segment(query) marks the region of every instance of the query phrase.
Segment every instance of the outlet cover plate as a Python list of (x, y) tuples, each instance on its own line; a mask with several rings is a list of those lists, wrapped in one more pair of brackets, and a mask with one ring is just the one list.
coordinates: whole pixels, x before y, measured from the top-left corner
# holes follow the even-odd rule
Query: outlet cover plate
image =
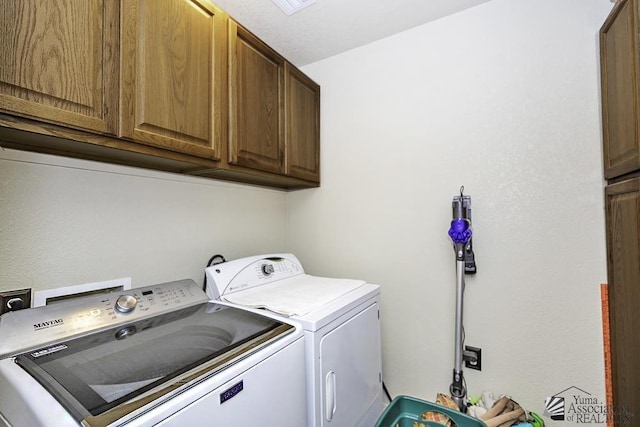
[(464, 347), (465, 352), (470, 352), (475, 353), (476, 359), (475, 363), (465, 358), (465, 367), (471, 369), (481, 371), (482, 365), (482, 352), (481, 348), (469, 346)]

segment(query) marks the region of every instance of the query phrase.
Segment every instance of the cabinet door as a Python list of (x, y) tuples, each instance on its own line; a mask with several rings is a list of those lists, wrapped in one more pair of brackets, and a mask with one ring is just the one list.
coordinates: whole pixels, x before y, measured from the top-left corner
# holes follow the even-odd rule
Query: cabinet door
[(638, 27), (638, 0), (626, 0), (616, 5), (600, 31), (602, 97), (603, 103), (604, 159), (605, 179), (613, 178), (640, 168), (640, 144), (639, 123), (640, 119), (638, 102), (639, 90)]
[(256, 37), (230, 19), (229, 23), (230, 95), (229, 163), (269, 172), (284, 173), (283, 101), (284, 59)]
[(0, 110), (26, 117), (98, 132), (115, 133), (117, 116), (117, 83), (118, 3), (110, 0), (12, 0), (0, 2)]
[(192, 0), (123, 0), (122, 21), (121, 135), (146, 144), (201, 157), (219, 159), (220, 141), (225, 139), (226, 108), (223, 104), (226, 94), (225, 38), (226, 34), (224, 14), (209, 3)]
[(300, 71), (287, 62), (286, 67), (285, 93), (286, 129), (285, 139), (286, 147), (286, 174), (292, 176), (316, 182), (320, 181), (319, 159), (320, 151), (320, 87)]
[(605, 191), (606, 197), (607, 231), (608, 273), (612, 374), (614, 407), (621, 408), (625, 405), (629, 405), (631, 414), (640, 414), (640, 371), (637, 365), (637, 352), (640, 345), (640, 178), (631, 180), (608, 186)]

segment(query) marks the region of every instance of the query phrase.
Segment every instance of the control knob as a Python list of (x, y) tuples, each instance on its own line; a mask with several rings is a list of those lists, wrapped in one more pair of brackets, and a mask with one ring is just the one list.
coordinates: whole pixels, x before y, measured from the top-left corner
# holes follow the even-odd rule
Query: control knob
[(267, 276), (271, 275), (275, 270), (273, 265), (271, 264), (264, 264), (261, 266), (261, 270), (264, 275)]
[(122, 295), (117, 298), (115, 305), (115, 308), (118, 312), (123, 313), (128, 313), (134, 310), (136, 306), (138, 301), (134, 296), (130, 295)]

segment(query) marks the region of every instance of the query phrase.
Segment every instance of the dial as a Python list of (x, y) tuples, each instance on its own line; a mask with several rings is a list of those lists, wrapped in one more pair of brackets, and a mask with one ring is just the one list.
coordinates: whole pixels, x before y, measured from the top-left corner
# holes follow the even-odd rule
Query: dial
[(265, 276), (269, 276), (270, 274), (274, 273), (274, 266), (271, 264), (263, 264), (261, 267), (262, 272)]
[(136, 306), (138, 301), (134, 296), (130, 295), (122, 295), (118, 297), (118, 298), (115, 304), (115, 308), (118, 312), (123, 313), (128, 313), (134, 310)]

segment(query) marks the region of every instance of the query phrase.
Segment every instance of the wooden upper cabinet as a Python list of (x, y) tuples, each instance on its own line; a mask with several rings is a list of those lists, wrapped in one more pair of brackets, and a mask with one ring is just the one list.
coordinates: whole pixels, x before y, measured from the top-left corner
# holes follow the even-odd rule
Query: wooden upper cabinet
[(118, 2), (109, 0), (11, 0), (0, 2), (0, 111), (40, 120), (98, 132), (115, 134), (117, 129), (118, 23)]
[(285, 103), (285, 121), (286, 132), (285, 136), (286, 150), (286, 173), (291, 176), (315, 182), (320, 182), (319, 158), (320, 154), (320, 86), (296, 68), (287, 63), (285, 68), (286, 72), (285, 87), (286, 98)]
[(601, 69), (604, 157), (605, 178), (610, 179), (640, 169), (640, 140), (639, 125), (640, 121), (639, 98), (640, 68), (639, 64), (638, 21), (640, 17), (638, 9), (638, 0), (624, 0), (615, 6), (600, 31)]
[(606, 203), (609, 304), (613, 397), (614, 407), (621, 408), (627, 405), (631, 414), (640, 414), (640, 374), (635, 357), (640, 344), (640, 287), (640, 177), (607, 186), (605, 191)]
[(283, 104), (284, 66), (285, 60), (267, 45), (245, 29), (233, 21), (229, 20), (229, 145), (229, 163), (263, 171), (284, 174), (284, 135)]
[[(208, 0), (8, 0), (0, 2), (0, 135), (4, 146), (118, 163), (138, 165), (285, 188), (305, 188), (319, 185), (320, 88), (297, 68)], [(48, 138), (24, 138), (25, 132), (38, 133)]]
[(122, 0), (122, 55), (120, 135), (142, 143), (204, 158), (219, 159), (222, 141), (226, 140), (226, 15), (207, 1), (183, 0)]

